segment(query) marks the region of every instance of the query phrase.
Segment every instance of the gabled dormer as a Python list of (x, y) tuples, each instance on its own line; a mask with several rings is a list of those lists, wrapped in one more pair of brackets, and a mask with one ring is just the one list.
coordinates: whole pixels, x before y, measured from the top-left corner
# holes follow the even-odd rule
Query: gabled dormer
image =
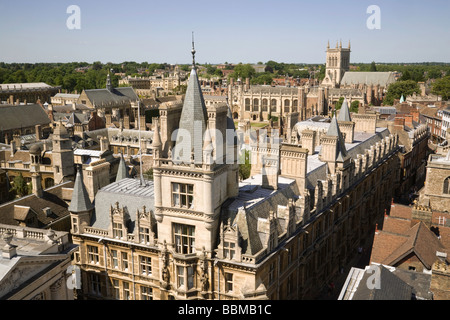
[(156, 223), (153, 217), (153, 213), (150, 209), (150, 211), (144, 206), (141, 210), (137, 210), (136, 214), (136, 218), (135, 239), (137, 243), (148, 245), (157, 245), (156, 228)]
[(220, 242), (218, 246), (217, 253), (217, 257), (220, 259), (226, 259), (240, 262), (241, 260), (242, 250), (239, 244), (240, 233), (237, 224), (232, 225), (229, 220), (225, 226), (222, 222), (220, 233)]
[(109, 234), (115, 239), (123, 240), (127, 240), (128, 230), (128, 224), (130, 220), (130, 217), (125, 207), (120, 208), (119, 203), (120, 202), (116, 202), (115, 206), (110, 206), (110, 219)]

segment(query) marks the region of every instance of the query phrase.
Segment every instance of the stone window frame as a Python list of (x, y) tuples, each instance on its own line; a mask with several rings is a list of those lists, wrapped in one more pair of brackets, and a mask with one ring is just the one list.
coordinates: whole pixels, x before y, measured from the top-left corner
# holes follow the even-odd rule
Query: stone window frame
[(152, 258), (147, 256), (139, 255), (139, 271), (141, 275), (146, 276), (152, 276)]
[(445, 179), (444, 178), (443, 187), (443, 194), (449, 194), (450, 196), (450, 176)]
[[(172, 228), (174, 244), (174, 248), (176, 253), (185, 254), (191, 254), (196, 252), (195, 247), (195, 226), (177, 223), (173, 223)], [(186, 228), (186, 230), (183, 229)]]

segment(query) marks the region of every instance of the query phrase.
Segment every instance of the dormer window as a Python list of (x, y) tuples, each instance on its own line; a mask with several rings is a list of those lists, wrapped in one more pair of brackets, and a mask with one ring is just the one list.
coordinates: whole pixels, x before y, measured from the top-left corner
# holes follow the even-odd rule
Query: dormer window
[(122, 223), (113, 222), (113, 237), (116, 238), (121, 239), (123, 238), (123, 234)]
[(234, 258), (236, 251), (236, 245), (234, 242), (224, 241), (224, 258), (233, 260), (232, 259)]

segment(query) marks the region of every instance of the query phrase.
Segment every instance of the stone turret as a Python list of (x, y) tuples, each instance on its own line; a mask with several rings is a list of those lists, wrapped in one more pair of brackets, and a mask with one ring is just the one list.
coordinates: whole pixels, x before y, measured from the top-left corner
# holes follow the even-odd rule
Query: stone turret
[(83, 233), (84, 227), (90, 225), (91, 216), (94, 209), (94, 206), (90, 200), (90, 198), (83, 181), (83, 175), (81, 171), (82, 169), (80, 165), (77, 172), (74, 187), (70, 204), (68, 208), (71, 216), (71, 222), (72, 228), (71, 232), (75, 234), (79, 233)]

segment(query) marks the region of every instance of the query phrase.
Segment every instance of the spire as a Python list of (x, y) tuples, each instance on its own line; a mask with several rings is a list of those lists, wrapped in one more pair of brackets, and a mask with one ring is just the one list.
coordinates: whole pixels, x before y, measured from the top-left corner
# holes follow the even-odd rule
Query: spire
[(327, 49), (331, 48), (330, 47), (330, 43), (328, 39)]
[(116, 182), (126, 178), (129, 178), (128, 168), (126, 164), (124, 159), (123, 154), (121, 154), (120, 159), (120, 161), (116, 177)]
[(339, 112), (339, 114), (337, 120), (340, 121), (352, 121), (351, 119), (350, 112), (347, 99), (345, 98), (344, 97), (344, 101)]
[(351, 48), (351, 44), (349, 39), (348, 48), (349, 50)]
[(189, 161), (192, 151), (194, 151), (196, 161), (201, 161), (202, 149), (203, 144), (202, 140), (206, 129), (207, 115), (207, 111), (195, 66), (195, 50), (193, 47), (193, 67), (190, 74), (179, 124), (179, 128), (175, 148), (175, 157), (179, 156), (182, 157), (181, 161)]
[(331, 121), (330, 126), (327, 133), (327, 136), (333, 136), (338, 138), (336, 149), (336, 160), (340, 161), (344, 161), (344, 159), (347, 155), (347, 151), (345, 147), (345, 142), (340, 130), (336, 116), (333, 116), (332, 120)]
[(194, 32), (192, 32), (192, 50), (191, 50), (193, 62), (192, 64), (192, 68), (195, 69), (196, 66), (195, 61), (195, 56), (196, 50), (195, 52), (194, 37)]
[(93, 209), (94, 207), (90, 200), (88, 193), (83, 182), (83, 178), (81, 166), (80, 166), (77, 171), (76, 177), (73, 190), (72, 197), (70, 204), (68, 208), (69, 211), (75, 213), (80, 213), (89, 211)]

